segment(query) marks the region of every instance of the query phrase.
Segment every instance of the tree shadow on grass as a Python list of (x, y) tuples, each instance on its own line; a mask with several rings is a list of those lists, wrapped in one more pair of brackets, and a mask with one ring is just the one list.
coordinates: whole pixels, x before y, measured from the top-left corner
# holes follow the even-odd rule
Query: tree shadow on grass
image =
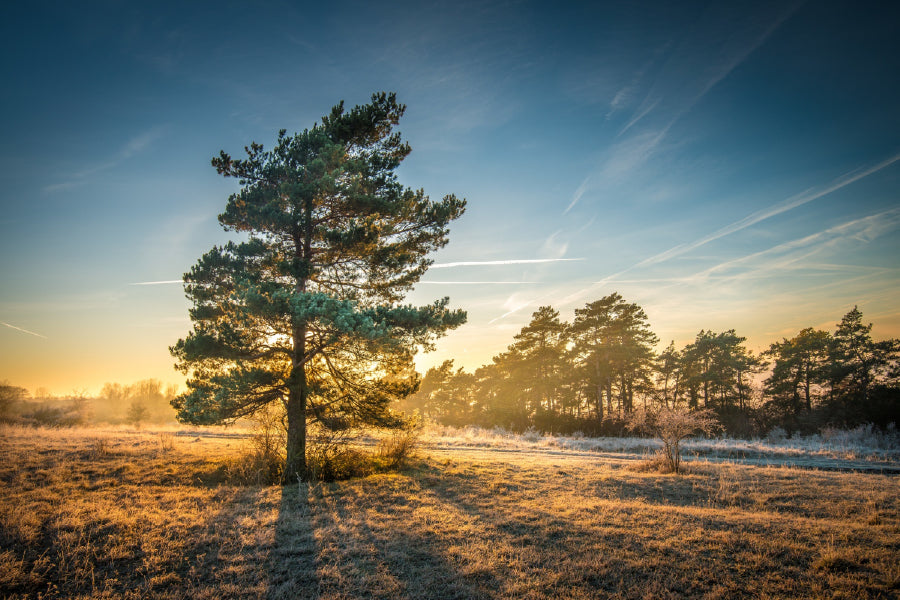
[(282, 487), (281, 496), (274, 536), (274, 543), (266, 563), (268, 578), (266, 598), (272, 600), (319, 597), (319, 582), (316, 563), (317, 545), (312, 524), (312, 514), (306, 484), (291, 484)]
[(271, 600), (292, 598), (379, 598), (454, 599), (489, 598), (495, 586), (489, 574), (463, 572), (447, 558), (446, 541), (438, 532), (425, 530), (406, 518), (418, 509), (417, 499), (393, 486), (390, 480), (375, 478), (332, 484), (284, 486), (273, 545), (267, 565), (269, 576), (267, 596)]
[[(652, 517), (654, 502), (647, 503), (646, 509), (616, 508), (613, 516), (597, 513), (594, 521), (587, 514), (573, 518), (564, 513), (566, 508), (528, 496), (529, 490), (503, 485), (497, 493), (488, 492), (492, 482), (473, 472), (440, 473), (433, 469), (422, 474), (420, 480), (425, 492), (432, 494), (448, 507), (454, 507), (483, 525), (485, 538), (491, 541), (483, 550), (512, 558), (508, 561), (492, 560), (500, 596), (546, 598), (610, 596), (617, 597), (673, 597), (696, 596), (723, 590), (737, 592), (752, 582), (747, 577), (761, 574), (745, 568), (746, 573), (737, 573), (731, 553), (753, 551), (748, 542), (727, 543), (707, 542), (701, 539), (672, 540), (663, 529), (661, 518), (655, 524), (642, 522)], [(713, 517), (679, 515), (678, 519), (695, 529), (722, 531), (729, 529), (730, 525)], [(639, 484), (634, 486), (616, 483), (614, 497), (626, 500), (644, 500), (648, 490)], [(697, 555), (705, 555), (705, 561), (695, 561)], [(695, 565), (689, 571), (681, 567), (689, 564)]]

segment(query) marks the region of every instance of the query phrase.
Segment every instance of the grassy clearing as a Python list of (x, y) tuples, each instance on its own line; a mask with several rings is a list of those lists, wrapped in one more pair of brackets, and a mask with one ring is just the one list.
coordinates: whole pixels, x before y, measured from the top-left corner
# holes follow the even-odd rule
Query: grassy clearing
[(900, 593), (900, 480), (891, 476), (695, 463), (682, 478), (625, 468), (582, 456), (537, 456), (512, 453), (435, 451), (400, 474), (382, 474), (351, 481), (279, 487), (235, 485), (231, 472), (244, 450), (242, 439), (175, 436), (171, 433), (7, 428), (0, 431), (0, 597), (169, 598), (540, 598), (795, 597), (896, 598)]

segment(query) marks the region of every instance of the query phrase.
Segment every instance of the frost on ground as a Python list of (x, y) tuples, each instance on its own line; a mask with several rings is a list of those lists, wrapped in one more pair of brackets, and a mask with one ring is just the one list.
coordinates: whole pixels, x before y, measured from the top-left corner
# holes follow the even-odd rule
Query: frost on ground
[[(816, 435), (787, 437), (783, 431), (777, 428), (764, 439), (700, 438), (686, 440), (681, 444), (684, 457), (751, 459), (820, 459), (892, 463), (900, 461), (900, 433), (893, 428), (883, 433), (868, 424), (851, 430), (826, 429)], [(661, 448), (659, 440), (638, 437), (590, 438), (582, 435), (560, 436), (530, 430), (518, 435), (500, 428), (486, 429), (472, 426), (463, 428), (429, 425), (423, 433), (423, 443), (436, 448), (455, 447), (488, 448), (514, 450), (534, 450), (547, 449), (567, 451), (634, 454), (641, 455), (653, 453)]]

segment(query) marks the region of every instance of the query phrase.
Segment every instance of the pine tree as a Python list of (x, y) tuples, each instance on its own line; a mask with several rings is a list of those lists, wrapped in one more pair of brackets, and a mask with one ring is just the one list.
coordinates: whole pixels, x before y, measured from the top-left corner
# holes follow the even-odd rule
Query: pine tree
[(563, 369), (563, 360), (567, 339), (566, 335), (567, 324), (560, 321), (559, 312), (549, 306), (542, 306), (532, 314), (531, 322), (521, 329), (509, 349), (520, 355), (518, 383), (530, 415), (542, 411), (552, 412), (559, 409), (559, 390), (561, 386), (560, 375)]
[(828, 360), (828, 351), (831, 341), (828, 332), (805, 327), (796, 337), (773, 343), (763, 354), (773, 359), (772, 373), (764, 382), (764, 391), (771, 398), (770, 402), (779, 412), (784, 413), (794, 422), (799, 418), (802, 412), (810, 413), (813, 408), (813, 400), (818, 398), (826, 380)]
[(650, 329), (647, 316), (643, 309), (636, 304), (625, 302), (621, 295), (614, 293), (574, 311), (576, 316), (569, 330), (572, 341), (571, 358), (580, 368), (583, 377), (594, 391), (595, 404), (598, 419), (603, 419), (602, 402), (605, 393), (608, 405), (607, 415), (611, 415), (615, 388), (621, 415), (631, 413), (635, 392), (648, 392), (652, 388), (651, 377), (654, 355), (653, 348), (659, 340)]
[(219, 220), (225, 229), (246, 235), (246, 240), (212, 248), (184, 277), (194, 329), (170, 349), (180, 370), (190, 375), (187, 392), (172, 400), (180, 420), (197, 424), (230, 422), (277, 402), (285, 405), (287, 425), (287, 454), (284, 472), (287, 480), (306, 477), (306, 437), (308, 424), (314, 422), (333, 430), (368, 425), (398, 425), (389, 404), (415, 391), (418, 381), (411, 359), (417, 347), (429, 348), (436, 337), (465, 322), (465, 312), (449, 310), (447, 297), (423, 308), (400, 304), (431, 263), (427, 254), (447, 244), (448, 224), (462, 214), (466, 203), (451, 194), (434, 203), (420, 190), (407, 189), (398, 182), (394, 172), (411, 149), (393, 129), (405, 110), (393, 94), (373, 94), (371, 102), (346, 111), (340, 102), (319, 124), (289, 137), (282, 129), (272, 151), (255, 142), (246, 148), (246, 159), (234, 159), (223, 151), (211, 162), (219, 174), (240, 180), (241, 190), (231, 196)]
[(829, 350), (831, 366), (829, 376), (832, 392), (832, 410), (837, 412), (836, 417), (848, 425), (866, 420), (872, 412), (873, 392), (878, 392), (879, 402), (897, 408), (900, 391), (897, 386), (898, 364), (900, 360), (900, 340), (892, 339), (876, 341), (871, 337), (872, 323), (864, 324), (861, 313), (856, 306), (845, 314), (832, 337)]

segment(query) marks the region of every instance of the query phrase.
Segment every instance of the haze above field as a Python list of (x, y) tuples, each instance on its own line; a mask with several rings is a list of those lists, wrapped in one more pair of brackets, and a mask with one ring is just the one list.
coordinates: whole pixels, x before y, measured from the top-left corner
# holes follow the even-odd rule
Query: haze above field
[(900, 7), (895, 3), (808, 2), (660, 3), (587, 3), (562, 9), (526, 2), (296, 4), (271, 2), (254, 5), (191, 3), (189, 11), (173, 3), (21, 3), (8, 7), (3, 20), (0, 254), (0, 380), (59, 393), (152, 377), (178, 383), (167, 348), (191, 328), (179, 280), (204, 251), (228, 238), (215, 219), (238, 184), (218, 176), (208, 162), (221, 148), (235, 155), (253, 140), (270, 147), (278, 131), (308, 128), (342, 98), (352, 107), (379, 90), (393, 90), (409, 108), (399, 127), (414, 150), (400, 170), (401, 182), (438, 198), (451, 192), (468, 199), (468, 212), (451, 228), (450, 241), (409, 300), (417, 305), (448, 294), (470, 319), (419, 361), (420, 371), (449, 357), (471, 370), (503, 350), (539, 305), (552, 305), (569, 321), (574, 309), (614, 291), (644, 307), (663, 344), (688, 342), (700, 329), (736, 329), (757, 350), (808, 325), (829, 330), (855, 304), (881, 337), (900, 337), (900, 201), (900, 79)]

